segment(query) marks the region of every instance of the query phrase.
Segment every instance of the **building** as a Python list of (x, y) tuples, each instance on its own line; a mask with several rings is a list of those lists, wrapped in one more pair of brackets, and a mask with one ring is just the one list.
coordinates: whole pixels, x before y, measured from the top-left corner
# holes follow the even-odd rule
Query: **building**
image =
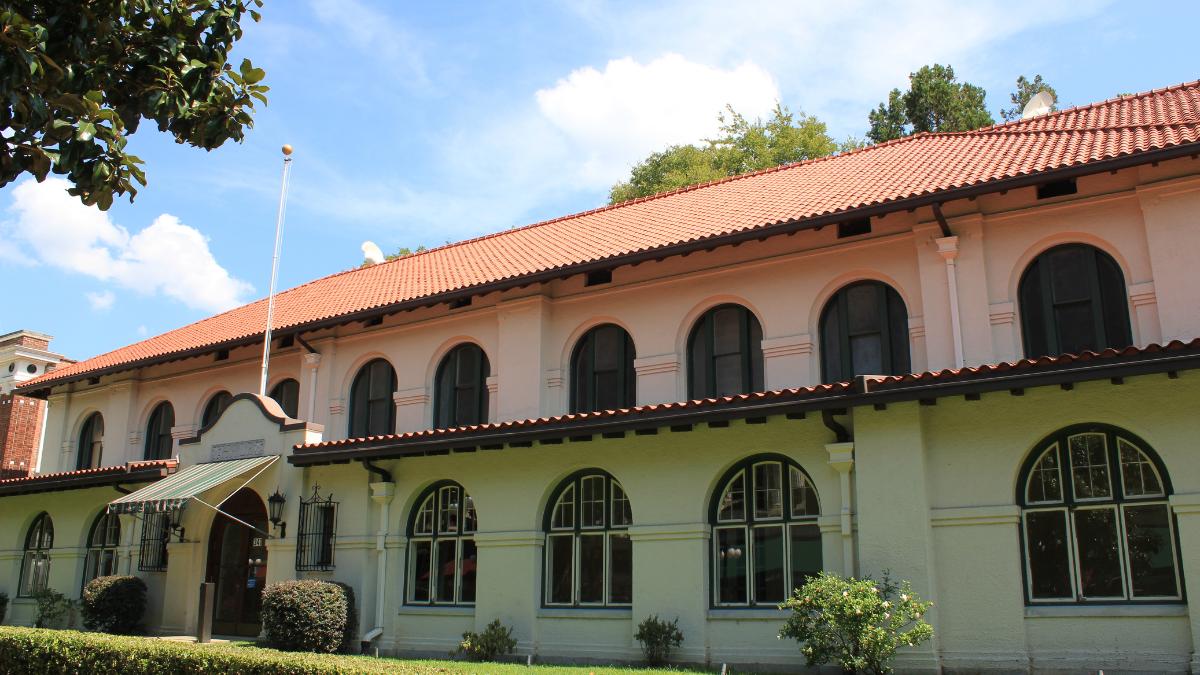
[(0, 336), (0, 479), (31, 476), (37, 469), (41, 450), (43, 423), (46, 411), (45, 402), (40, 399), (12, 393), (14, 388), (47, 372), (64, 362), (71, 363), (60, 355), (49, 351), (51, 336), (27, 330), (20, 330)]
[(262, 585), (295, 576), (343, 580), (356, 588), (364, 640), (385, 653), (446, 654), (462, 633), (498, 618), (515, 629), (519, 652), (547, 659), (636, 659), (635, 625), (649, 614), (680, 619), (683, 661), (800, 667), (798, 645), (776, 640), (784, 594), (814, 571), (907, 578), (934, 606), (935, 640), (900, 656), (902, 671), (1200, 670), (1200, 617), (1187, 600), (1200, 594), (1200, 293), (1190, 274), (1200, 254), (1200, 81), (965, 133), (927, 134), (549, 221), (318, 279), (278, 295), (268, 397), (256, 396), (264, 301), (41, 375), (18, 390), (48, 400), (50, 412), (41, 474), (0, 483), (0, 587), (14, 597), (13, 620), (32, 622), (31, 590), (47, 585), (73, 595), (89, 576), (117, 571), (141, 575), (151, 587), (150, 629), (171, 635), (195, 630), (200, 583), (216, 583), (216, 632), (254, 636)]

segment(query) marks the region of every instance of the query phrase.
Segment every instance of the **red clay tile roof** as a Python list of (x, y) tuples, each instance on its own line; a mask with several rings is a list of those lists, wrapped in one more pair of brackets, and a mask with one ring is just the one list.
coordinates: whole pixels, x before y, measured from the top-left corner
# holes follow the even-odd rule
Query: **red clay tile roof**
[(142, 481), (153, 480), (174, 472), (178, 465), (178, 460), (174, 459), (129, 462), (125, 464), (70, 471), (38, 474), (31, 476), (0, 480), (0, 496), (13, 494), (98, 485), (115, 484), (125, 479), (129, 481)]
[[(822, 404), (826, 407), (870, 404), (891, 396), (897, 400), (909, 400), (963, 393), (957, 390), (934, 390), (939, 385), (969, 384), (982, 381), (999, 385), (991, 389), (1020, 388), (1078, 380), (1111, 378), (1113, 369), (1126, 366), (1130, 375), (1200, 368), (1200, 337), (1189, 342), (1173, 341), (1165, 345), (1152, 344), (1142, 348), (1132, 347), (1050, 356), (955, 369), (890, 376), (863, 376), (854, 381), (635, 407), (483, 424), (454, 428), (431, 429), (404, 433), (296, 445), (290, 463), (302, 465), (323, 461), (319, 454), (443, 441), (468, 445), (480, 436), (490, 439), (501, 434), (531, 431), (552, 427), (559, 430), (592, 426), (602, 422), (675, 417), (691, 412), (715, 414), (741, 407), (746, 416), (763, 413), (765, 408), (778, 404)], [(1050, 375), (1054, 381), (1034, 381), (1031, 376)]]
[[(340, 317), (604, 261), (619, 262), (622, 258), (731, 236), (789, 222), (796, 222), (1056, 170), (1200, 143), (1200, 85), (1198, 81), (969, 132), (920, 134), (840, 155), (788, 165), (598, 209), (450, 245), (370, 267), (331, 275), (278, 294), (273, 329), (298, 328)], [(23, 385), (26, 391), (103, 372), (140, 366), (261, 336), (267, 301), (259, 301), (79, 363), (63, 366)]]

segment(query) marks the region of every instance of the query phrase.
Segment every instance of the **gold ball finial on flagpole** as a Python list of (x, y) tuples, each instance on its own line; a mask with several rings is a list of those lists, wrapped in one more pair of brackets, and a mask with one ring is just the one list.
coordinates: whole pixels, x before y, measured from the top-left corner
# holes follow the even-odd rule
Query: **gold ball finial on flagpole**
[(293, 152), (293, 147), (289, 144), (284, 144), (282, 147), (282, 153), (286, 156), (290, 156)]

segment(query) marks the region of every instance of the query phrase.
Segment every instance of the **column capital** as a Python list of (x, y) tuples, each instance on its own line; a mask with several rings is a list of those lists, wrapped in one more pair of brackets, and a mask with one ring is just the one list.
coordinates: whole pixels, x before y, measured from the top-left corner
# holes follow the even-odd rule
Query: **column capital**
[(937, 252), (942, 258), (948, 262), (953, 262), (957, 257), (959, 253), (958, 243), (959, 239), (957, 236), (946, 236), (933, 239), (937, 247)]
[(854, 442), (838, 442), (826, 444), (825, 448), (829, 456), (829, 465), (840, 473), (845, 474), (849, 473), (853, 467), (854, 463)]
[(384, 482), (374, 482), (369, 484), (371, 492), (371, 499), (378, 504), (387, 504), (394, 498), (396, 484), (393, 482)]
[(303, 360), (304, 366), (310, 369), (314, 369), (318, 367), (321, 361), (322, 355), (319, 353), (311, 353), (304, 354)]

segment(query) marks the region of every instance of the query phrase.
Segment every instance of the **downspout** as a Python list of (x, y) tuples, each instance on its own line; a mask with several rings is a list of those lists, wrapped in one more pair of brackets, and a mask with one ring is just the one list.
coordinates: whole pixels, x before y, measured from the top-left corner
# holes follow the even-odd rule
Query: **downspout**
[(956, 259), (959, 253), (958, 244), (958, 237), (953, 234), (943, 213), (940, 204), (935, 202), (932, 206), (933, 213), (941, 229), (942, 234), (940, 238), (935, 239), (938, 254), (944, 259), (946, 266), (951, 322), (956, 370), (964, 367), (965, 361), (957, 284)]
[(370, 472), (372, 478), (378, 477), (378, 479), (370, 483), (371, 499), (379, 505), (379, 528), (376, 535), (377, 570), (374, 627), (362, 636), (362, 652), (367, 654), (372, 643), (383, 635), (384, 630), (387, 572), (387, 557), (386, 540), (388, 532), (390, 504), (395, 492), (395, 485), (390, 472), (364, 460), (361, 465)]

